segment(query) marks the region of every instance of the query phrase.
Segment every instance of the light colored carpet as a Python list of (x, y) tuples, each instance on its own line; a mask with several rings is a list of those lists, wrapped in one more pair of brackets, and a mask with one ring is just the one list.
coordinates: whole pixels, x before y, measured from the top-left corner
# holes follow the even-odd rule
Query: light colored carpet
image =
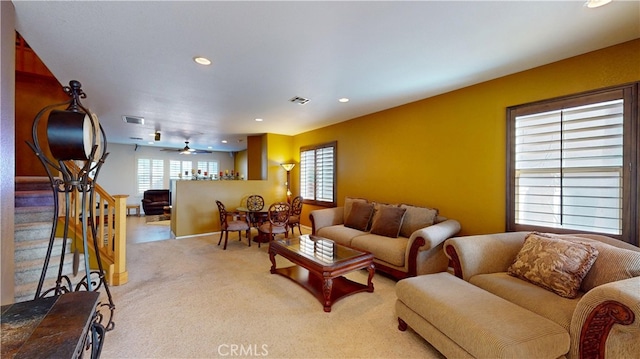
[[(116, 307), (115, 329), (107, 333), (102, 358), (202, 358), (225, 357), (313, 358), (444, 358), (410, 328), (405, 333), (398, 330), (394, 309), (395, 297), (395, 282), (380, 275), (374, 277), (375, 293), (359, 293), (342, 299), (334, 304), (330, 313), (325, 313), (319, 301), (303, 288), (287, 278), (269, 272), (271, 264), (267, 252), (268, 245), (247, 247), (246, 238), (241, 242), (232, 234), (226, 251), (217, 245), (218, 235), (130, 244), (127, 250), (129, 282), (123, 286), (111, 287)], [(348, 276), (352, 279), (366, 284), (367, 271), (357, 271)], [(278, 267), (289, 265), (288, 261), (276, 256)]]

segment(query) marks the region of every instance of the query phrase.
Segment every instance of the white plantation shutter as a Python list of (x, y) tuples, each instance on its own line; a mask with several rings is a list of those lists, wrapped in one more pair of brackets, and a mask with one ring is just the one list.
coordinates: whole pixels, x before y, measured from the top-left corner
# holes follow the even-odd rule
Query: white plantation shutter
[(320, 204), (326, 204), (335, 205), (335, 156), (336, 142), (318, 146), (302, 148), (300, 154), (300, 192), (305, 201)]
[(315, 198), (315, 150), (309, 150), (305, 151), (302, 151), (300, 155), (300, 195), (304, 198), (309, 200)]
[(172, 160), (170, 160), (169, 163), (170, 178), (173, 179), (177, 179), (180, 177), (181, 171), (181, 165), (180, 161)]
[(212, 161), (198, 161), (197, 165), (197, 169), (201, 170), (202, 176), (206, 172), (209, 174), (218, 174), (218, 162)]
[(137, 162), (137, 183), (138, 193), (140, 194), (149, 189), (160, 189), (164, 188), (164, 160), (148, 159), (139, 158)]
[(316, 193), (315, 198), (317, 201), (330, 202), (334, 202), (334, 147), (324, 147), (326, 148), (321, 148), (316, 151), (316, 172), (317, 176), (316, 185)]
[(538, 114), (516, 117), (516, 145), (515, 149), (516, 163), (516, 223), (614, 234), (621, 235), (622, 225), (623, 112), (623, 100), (617, 100)]

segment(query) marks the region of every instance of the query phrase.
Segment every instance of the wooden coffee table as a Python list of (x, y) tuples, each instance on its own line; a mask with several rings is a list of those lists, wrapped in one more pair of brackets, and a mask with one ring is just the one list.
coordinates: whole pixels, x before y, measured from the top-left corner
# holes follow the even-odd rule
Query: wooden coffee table
[[(303, 235), (297, 238), (277, 240), (270, 242), (269, 255), (272, 264), (271, 269), (272, 274), (279, 274), (292, 280), (305, 288), (317, 298), (323, 305), (325, 312), (330, 312), (332, 304), (342, 298), (352, 294), (365, 291), (370, 292), (374, 291), (372, 280), (375, 273), (375, 267), (373, 263), (373, 254), (356, 250), (336, 244), (333, 255), (324, 255), (313, 251), (313, 242), (326, 239), (315, 236)], [(346, 273), (365, 268), (369, 271), (367, 285), (355, 282), (344, 277)], [(275, 255), (282, 256), (296, 265), (283, 268), (276, 268)]]

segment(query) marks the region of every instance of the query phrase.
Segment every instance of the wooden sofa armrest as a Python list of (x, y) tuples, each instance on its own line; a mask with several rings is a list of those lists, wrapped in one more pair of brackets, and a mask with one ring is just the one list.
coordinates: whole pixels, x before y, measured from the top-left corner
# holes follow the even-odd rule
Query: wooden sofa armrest
[(592, 289), (584, 295), (577, 305), (572, 318), (570, 333), (572, 343), (570, 357), (577, 358), (606, 358), (607, 354), (611, 357), (632, 357), (640, 353), (640, 277), (635, 277), (605, 284)]
[(447, 239), (455, 235), (460, 231), (461, 227), (458, 221), (451, 219), (444, 220), (445, 221), (414, 231), (409, 239), (406, 251), (406, 260), (408, 264), (408, 269), (407, 276), (412, 277), (417, 275), (417, 258), (420, 251), (430, 250), (437, 247)]
[(332, 208), (328, 208), (316, 210), (311, 211), (309, 215), (310, 220), (312, 225), (312, 234), (315, 235), (317, 231), (321, 228), (344, 223), (344, 207), (334, 207)]
[(479, 274), (502, 272), (506, 271), (522, 246), (525, 236), (530, 232), (509, 232), (503, 233), (467, 236), (450, 238), (445, 241), (444, 248), (446, 255), (448, 256), (455, 275), (460, 278), (467, 280), (474, 275)]

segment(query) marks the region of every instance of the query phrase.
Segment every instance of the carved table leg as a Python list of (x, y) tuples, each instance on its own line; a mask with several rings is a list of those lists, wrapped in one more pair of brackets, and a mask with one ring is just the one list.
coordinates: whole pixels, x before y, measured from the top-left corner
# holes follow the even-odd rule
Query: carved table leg
[(332, 278), (325, 278), (324, 281), (323, 289), (324, 299), (324, 311), (326, 312), (330, 312), (332, 303), (331, 300), (331, 295), (333, 282)]
[(269, 253), (269, 257), (272, 264), (270, 271), (271, 274), (275, 274), (276, 272), (276, 266), (275, 253), (273, 253), (270, 249)]
[(372, 262), (372, 264), (370, 264), (368, 268), (367, 267), (369, 273), (368, 280), (368, 287), (367, 291), (369, 292), (373, 292), (374, 290), (374, 286), (372, 282), (375, 272), (375, 266)]

